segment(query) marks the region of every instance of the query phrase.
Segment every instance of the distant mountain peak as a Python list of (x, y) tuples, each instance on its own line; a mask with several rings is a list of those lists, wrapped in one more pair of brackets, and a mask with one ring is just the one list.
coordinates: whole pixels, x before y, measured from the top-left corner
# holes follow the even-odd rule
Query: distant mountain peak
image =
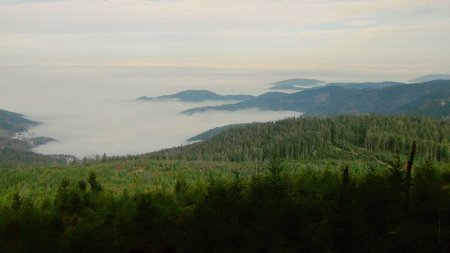
[(191, 89), (193, 90), (186, 90), (179, 92), (178, 92), (173, 95), (186, 94), (205, 94), (214, 95), (218, 95), (218, 94), (211, 91), (206, 90), (202, 89), (204, 90), (197, 90)]
[(421, 76), (411, 80), (408, 82), (425, 82), (437, 80), (450, 80), (450, 74), (431, 74), (429, 75)]
[(280, 84), (284, 84), (301, 85), (314, 85), (326, 83), (323, 81), (315, 79), (297, 78), (291, 78), (293, 79), (289, 79), (280, 81), (273, 83), (275, 85)]
[(325, 84), (325, 82), (320, 80), (314, 79), (296, 78), (292, 78), (294, 79), (288, 79), (277, 82), (271, 84), (274, 86), (269, 89), (276, 90), (301, 90), (320, 85)]

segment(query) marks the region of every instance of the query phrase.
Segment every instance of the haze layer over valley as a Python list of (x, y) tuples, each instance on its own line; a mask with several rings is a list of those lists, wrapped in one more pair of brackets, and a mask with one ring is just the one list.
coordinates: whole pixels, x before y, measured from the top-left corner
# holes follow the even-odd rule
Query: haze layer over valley
[[(34, 151), (45, 154), (69, 154), (81, 157), (105, 153), (109, 155), (122, 155), (143, 153), (188, 143), (187, 139), (203, 131), (219, 126), (236, 123), (269, 121), (301, 115), (297, 112), (263, 112), (253, 109), (233, 113), (225, 112), (206, 113), (192, 116), (181, 115), (180, 112), (193, 107), (224, 104), (228, 101), (209, 101), (198, 103), (185, 103), (173, 101), (157, 102), (145, 102), (134, 100), (141, 96), (158, 96), (192, 88), (206, 89), (224, 94), (257, 94), (268, 91), (265, 83), (257, 78), (258, 73), (237, 73), (233, 75), (209, 70), (198, 71), (192, 70), (124, 68), (107, 68), (103, 67), (91, 68), (69, 67), (39, 67), (37, 68), (15, 68), (0, 72), (0, 80), (3, 89), (0, 94), (1, 108), (22, 113), (31, 119), (44, 123), (31, 129), (33, 135), (50, 137), (59, 140), (36, 148)], [(259, 78), (279, 78), (265, 75)]]

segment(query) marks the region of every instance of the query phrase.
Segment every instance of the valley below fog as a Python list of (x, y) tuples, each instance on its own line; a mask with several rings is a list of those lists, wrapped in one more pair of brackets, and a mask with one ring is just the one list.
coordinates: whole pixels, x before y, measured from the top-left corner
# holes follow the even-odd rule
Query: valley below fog
[[(203, 131), (228, 124), (271, 121), (301, 115), (297, 112), (281, 111), (261, 111), (254, 109), (232, 112), (208, 112), (188, 116), (180, 114), (184, 110), (200, 106), (224, 104), (228, 101), (211, 101), (191, 103), (173, 101), (157, 102), (147, 102), (134, 100), (141, 96), (156, 96), (173, 93), (187, 89), (206, 89), (223, 94), (249, 94), (256, 95), (267, 91), (267, 81), (259, 80), (255, 74), (244, 73), (232, 75), (218, 72), (191, 73), (175, 70), (178, 74), (174, 75), (170, 70), (164, 69), (89, 68), (62, 67), (56, 68), (16, 68), (0, 74), (2, 85), (0, 99), (2, 108), (20, 113), (31, 119), (43, 123), (30, 130), (32, 135), (49, 137), (59, 140), (35, 148), (36, 152), (44, 154), (63, 154), (74, 155), (80, 158), (94, 156), (98, 154), (116, 155), (139, 154), (185, 144), (187, 139)], [(258, 78), (270, 78), (266, 76)]]

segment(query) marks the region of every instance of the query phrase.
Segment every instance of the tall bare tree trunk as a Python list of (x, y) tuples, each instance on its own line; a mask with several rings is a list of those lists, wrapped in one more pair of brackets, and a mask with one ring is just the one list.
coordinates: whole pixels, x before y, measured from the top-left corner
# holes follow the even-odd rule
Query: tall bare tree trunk
[(406, 172), (405, 193), (405, 204), (404, 225), (404, 234), (406, 242), (406, 247), (405, 252), (413, 252), (413, 246), (411, 245), (410, 230), (408, 218), (408, 215), (410, 203), (410, 190), (411, 186), (412, 168), (414, 160), (414, 158), (416, 150), (416, 141), (412, 141), (411, 149), (409, 159), (407, 163)]
[(416, 141), (413, 141), (412, 144), (409, 159), (407, 163), (406, 174), (405, 196), (405, 207), (407, 211), (409, 209), (410, 195), (411, 180), (412, 168), (416, 151)]

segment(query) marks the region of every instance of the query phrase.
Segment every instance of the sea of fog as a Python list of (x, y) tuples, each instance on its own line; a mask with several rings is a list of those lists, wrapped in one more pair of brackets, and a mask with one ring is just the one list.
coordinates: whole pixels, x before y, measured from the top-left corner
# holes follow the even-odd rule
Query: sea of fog
[(59, 140), (39, 147), (34, 151), (45, 154), (70, 154), (78, 157), (91, 156), (98, 154), (120, 155), (144, 153), (180, 145), (187, 144), (186, 139), (210, 128), (236, 123), (271, 121), (299, 115), (299, 112), (265, 112), (254, 109), (235, 112), (209, 112), (187, 116), (178, 114), (182, 111), (193, 107), (218, 104), (218, 102), (186, 103), (178, 102), (148, 102), (136, 101), (135, 98), (142, 96), (156, 96), (173, 93), (188, 89), (206, 89), (222, 94), (251, 94), (256, 95), (269, 91), (269, 84), (290, 77), (279, 73), (266, 74), (254, 72), (201, 69), (151, 68), (53, 66), (27, 67), (12, 66), (0, 69), (0, 108), (24, 114), (29, 118), (44, 123), (30, 130), (33, 135), (55, 138)]

